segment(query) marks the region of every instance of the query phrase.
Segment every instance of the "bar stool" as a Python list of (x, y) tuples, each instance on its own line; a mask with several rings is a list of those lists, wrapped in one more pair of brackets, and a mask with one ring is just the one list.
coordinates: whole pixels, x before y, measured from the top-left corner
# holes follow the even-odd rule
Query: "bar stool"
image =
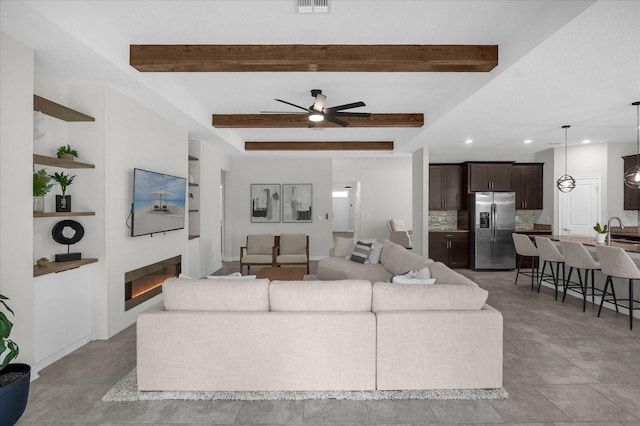
[[(562, 266), (562, 285), (566, 286), (564, 263), (564, 257), (550, 239), (545, 237), (535, 236), (535, 239), (540, 259), (544, 263), (539, 277), (538, 288), (537, 290), (539, 294), (542, 281), (551, 282), (545, 279), (545, 270), (548, 263), (551, 271), (552, 282), (555, 287), (555, 299), (557, 301), (558, 293), (560, 266)], [(555, 262), (556, 269), (555, 274), (553, 268)]]
[[(520, 257), (518, 263), (516, 278), (514, 284), (517, 285), (517, 281), (520, 274), (531, 277), (531, 289), (534, 290), (534, 279), (537, 280), (539, 263), (539, 259), (538, 250), (531, 240), (529, 236), (522, 234), (512, 233), (512, 236), (516, 252)], [(530, 272), (521, 272), (521, 267), (523, 259), (527, 257), (531, 258), (531, 268)]]
[[(583, 298), (583, 313), (586, 309), (586, 302), (588, 294), (589, 280), (589, 272), (591, 272), (591, 290), (592, 302), (594, 302), (594, 297), (595, 291), (603, 291), (594, 287), (594, 271), (601, 269), (600, 264), (591, 255), (582, 243), (566, 241), (560, 242), (565, 261), (565, 265), (570, 267), (564, 289), (562, 302), (564, 303), (568, 289), (579, 288)], [(579, 279), (579, 286), (571, 282), (571, 277), (574, 267), (577, 271)], [(585, 281), (583, 282), (580, 270), (585, 269)]]
[[(600, 246), (596, 246), (596, 251), (601, 267), (603, 273), (607, 275), (603, 295), (598, 312), (599, 318), (604, 301), (609, 302), (613, 300), (618, 313), (618, 306), (626, 307), (629, 311), (630, 330), (632, 330), (633, 320), (633, 309), (640, 309), (640, 307), (634, 307), (634, 302), (640, 303), (640, 301), (634, 301), (634, 280), (640, 279), (640, 270), (635, 263), (623, 249), (618, 247)], [(628, 299), (616, 299), (612, 277), (627, 279), (629, 280), (629, 294)], [(611, 293), (607, 293), (608, 285), (611, 284)], [(614, 299), (607, 299), (607, 294), (611, 294)], [(628, 301), (628, 306), (618, 303)]]

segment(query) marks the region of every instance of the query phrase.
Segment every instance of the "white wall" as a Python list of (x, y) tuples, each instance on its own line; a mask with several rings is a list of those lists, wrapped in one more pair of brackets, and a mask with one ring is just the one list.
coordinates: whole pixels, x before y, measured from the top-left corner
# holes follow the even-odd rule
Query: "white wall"
[(389, 237), (386, 221), (392, 218), (402, 219), (408, 225), (413, 223), (412, 210), (412, 157), (395, 157), (393, 158), (366, 158), (360, 159), (346, 158), (333, 160), (333, 181), (338, 182), (353, 182), (357, 181), (361, 182), (360, 223), (359, 237), (363, 239), (376, 239), (380, 241)]
[[(33, 226), (32, 203), (32, 175), (33, 131), (33, 95), (34, 53), (32, 49), (3, 33), (0, 33), (0, 200), (0, 293), (11, 299), (9, 303), (15, 313), (15, 317), (10, 318), (14, 324), (11, 337), (20, 346), (20, 355), (18, 361), (33, 365), (34, 355), (33, 328), (34, 321), (33, 300), (33, 272), (32, 265), (33, 249), (32, 232)], [(32, 374), (37, 375), (36, 370)]]
[(537, 212), (536, 213), (535, 223), (552, 224), (555, 216), (554, 213), (555, 209), (554, 204), (557, 198), (555, 186), (555, 182), (557, 178), (554, 174), (554, 166), (555, 162), (554, 158), (555, 154), (554, 149), (548, 149), (535, 154), (534, 162), (540, 162), (544, 163), (543, 170), (543, 203), (544, 209)]
[[(227, 216), (227, 228), (230, 232), (230, 243), (225, 246), (225, 258), (238, 260), (240, 247), (245, 245), (247, 234), (306, 233), (310, 239), (310, 258), (315, 259), (326, 257), (332, 244), (331, 216), (332, 212), (332, 165), (330, 159), (309, 159), (233, 158), (231, 162), (230, 182), (227, 182), (226, 196), (228, 210), (231, 214)], [(258, 183), (291, 184), (313, 183), (313, 223), (252, 223), (250, 216), (250, 185)]]
[(413, 252), (428, 257), (428, 235), (429, 223), (428, 219), (429, 205), (429, 151), (426, 149), (420, 149), (413, 153), (412, 160), (412, 168), (413, 208)]
[(126, 312), (124, 308), (124, 276), (125, 272), (181, 254), (184, 269), (188, 263), (188, 227), (182, 230), (149, 236), (131, 237), (126, 222), (131, 209), (133, 185), (133, 168), (139, 168), (188, 178), (188, 132), (113, 89), (106, 89), (106, 148), (107, 152), (106, 180), (107, 207), (105, 212), (106, 226), (106, 246), (107, 268), (106, 280), (108, 287), (107, 299), (98, 301), (107, 305), (108, 320), (107, 337), (111, 336), (136, 321), (138, 313), (159, 301), (160, 295)]

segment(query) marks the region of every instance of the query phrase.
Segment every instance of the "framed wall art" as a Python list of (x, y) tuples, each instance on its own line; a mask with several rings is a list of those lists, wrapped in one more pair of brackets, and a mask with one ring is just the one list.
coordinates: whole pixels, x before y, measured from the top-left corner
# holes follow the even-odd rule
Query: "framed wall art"
[(282, 184), (282, 206), (283, 222), (296, 223), (312, 223), (312, 206), (313, 202), (312, 191), (312, 184)]
[(251, 213), (251, 222), (258, 223), (275, 223), (280, 222), (281, 189), (279, 184), (251, 184), (250, 195), (251, 201), (250, 205)]

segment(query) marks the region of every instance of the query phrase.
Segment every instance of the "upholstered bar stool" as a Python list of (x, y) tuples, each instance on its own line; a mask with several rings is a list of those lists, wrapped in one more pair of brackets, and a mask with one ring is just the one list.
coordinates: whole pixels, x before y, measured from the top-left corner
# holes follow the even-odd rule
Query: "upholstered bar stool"
[[(559, 285), (567, 286), (566, 285), (564, 266), (564, 256), (560, 252), (552, 241), (548, 238), (539, 236), (534, 236), (540, 259), (543, 263), (539, 278), (537, 291), (539, 292), (542, 282), (544, 281), (553, 283), (555, 288), (555, 301), (558, 297), (558, 289)], [(545, 278), (545, 270), (547, 265), (549, 265), (551, 273), (551, 281)], [(562, 283), (561, 285), (559, 276), (561, 266), (562, 268)], [(556, 271), (553, 270), (555, 263)]]
[[(538, 276), (539, 258), (538, 251), (528, 235), (513, 233), (512, 236), (516, 252), (520, 257), (518, 262), (516, 278), (515, 279), (514, 285), (517, 285), (517, 281), (520, 274), (531, 277), (531, 289), (534, 290), (534, 278), (536, 281)], [(531, 262), (531, 268), (530, 272), (522, 272), (521, 269), (522, 262), (524, 258), (530, 258)]]
[[(640, 307), (634, 307), (634, 302), (640, 303), (640, 301), (634, 301), (634, 280), (640, 279), (640, 270), (632, 259), (622, 248), (605, 246), (596, 246), (596, 251), (601, 267), (603, 273), (607, 276), (602, 298), (598, 312), (599, 318), (604, 301), (615, 303), (616, 312), (618, 312), (618, 305), (629, 309), (630, 330), (632, 329), (633, 321), (633, 309), (640, 309)], [(614, 286), (612, 279), (614, 277), (628, 279), (629, 291), (628, 299), (616, 299)], [(614, 299), (607, 299), (608, 294), (612, 295)], [(607, 293), (609, 284), (611, 287), (611, 293)], [(627, 306), (619, 302), (628, 302)]]
[[(589, 294), (592, 296), (592, 303), (594, 300), (594, 295), (596, 291), (602, 291), (594, 287), (594, 271), (601, 269), (599, 262), (594, 259), (582, 243), (566, 241), (561, 241), (560, 243), (566, 266), (570, 267), (564, 287), (563, 302), (564, 303), (568, 289), (572, 289), (579, 288), (583, 298), (583, 313), (586, 309), (586, 301)], [(577, 271), (579, 283), (575, 283), (571, 282), (571, 277), (574, 267)], [(588, 293), (589, 285), (589, 275), (591, 275), (591, 293)], [(585, 278), (583, 284), (581, 269), (585, 270)]]

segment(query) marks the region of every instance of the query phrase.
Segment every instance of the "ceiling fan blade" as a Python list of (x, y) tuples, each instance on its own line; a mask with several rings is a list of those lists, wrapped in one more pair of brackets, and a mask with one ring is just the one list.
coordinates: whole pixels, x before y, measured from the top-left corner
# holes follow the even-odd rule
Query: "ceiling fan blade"
[(295, 104), (291, 103), (290, 102), (279, 99), (273, 99), (276, 101), (284, 103), (292, 106), (303, 110), (307, 112), (309, 111), (309, 109)]
[(326, 99), (326, 96), (321, 94), (317, 94), (315, 97), (315, 101), (312, 107), (314, 111), (322, 112), (323, 111)]
[(262, 111), (258, 111), (262, 114), (299, 114), (301, 115), (306, 113), (294, 111), (280, 111), (264, 110), (260, 110)]
[(350, 109), (359, 107), (366, 106), (364, 102), (360, 101), (358, 102), (357, 102), (346, 104), (325, 109), (326, 112), (335, 112), (347, 109)]
[(339, 112), (335, 112), (332, 114), (338, 117), (362, 117), (367, 118), (371, 116), (371, 113), (361, 112), (343, 112), (337, 111)]
[(339, 125), (343, 127), (346, 127), (350, 124), (346, 122), (337, 118), (335, 115), (329, 114), (325, 114), (325, 119)]

